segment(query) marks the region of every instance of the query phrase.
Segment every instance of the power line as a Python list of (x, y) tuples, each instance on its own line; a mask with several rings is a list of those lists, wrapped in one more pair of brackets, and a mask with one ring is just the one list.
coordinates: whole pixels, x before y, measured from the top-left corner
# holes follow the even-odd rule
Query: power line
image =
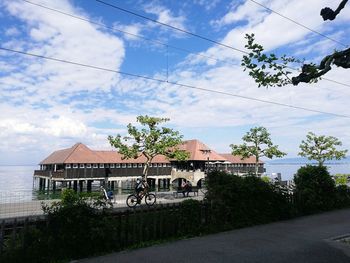
[[(161, 25), (187, 34), (196, 37), (210, 42), (220, 46), (234, 50), (240, 52), (244, 54), (248, 54), (250, 53), (243, 50), (229, 46), (221, 42), (216, 41), (207, 37), (176, 27), (159, 21), (145, 16), (118, 6), (105, 2), (101, 0), (95, 0), (105, 5), (116, 9), (130, 14), (153, 22)], [(322, 77), (322, 79), (338, 84), (343, 85), (350, 88), (349, 84), (342, 83), (338, 81), (334, 81), (334, 80)], [(301, 70), (288, 66), (287, 67), (287, 68), (300, 72), (301, 72)], [(308, 28), (307, 27), (295, 21), (293, 21), (306, 28)], [(323, 34), (317, 32), (317, 31), (310, 30), (314, 32), (322, 35)], [(325, 35), (323, 36), (330, 39), (332, 39)], [(340, 44), (345, 45), (343, 44), (339, 42)], [(290, 18), (285, 17), (288, 19)]]
[[(205, 58), (214, 60), (218, 62), (221, 62), (235, 66), (237, 66), (238, 65), (225, 60), (218, 59), (212, 56), (208, 56), (201, 54), (195, 53), (192, 51), (165, 43), (157, 40), (152, 39), (136, 34), (132, 33), (113, 27), (108, 26), (102, 23), (97, 22), (65, 12), (60, 10), (56, 9), (40, 4), (36, 3), (26, 0), (21, 0), (29, 4), (33, 5), (64, 15), (80, 20), (86, 22), (100, 26), (115, 32), (115, 31), (129, 35), (151, 42), (151, 43), (163, 45), (166, 49), (170, 48), (184, 52), (192, 55), (199, 56)], [(321, 78), (324, 80), (348, 87), (350, 87), (350, 85), (341, 82), (326, 78)], [(289, 66), (287, 68), (300, 72), (300, 70)], [(247, 52), (236, 50), (242, 53), (247, 54)]]
[(78, 16), (50, 7), (40, 4), (36, 3), (26, 0), (22, 0), (22, 1), (32, 5), (36, 6), (67, 16), (86, 22), (103, 27), (110, 30), (115, 32), (115, 31), (128, 35), (145, 40), (158, 45), (161, 45), (167, 48), (171, 48), (185, 53), (201, 57), (214, 60), (218, 62), (222, 62), (236, 66), (238, 64), (231, 63), (225, 60), (219, 59), (212, 56), (207, 56), (202, 54), (194, 53), (195, 52), (184, 48), (181, 48), (161, 41), (148, 38), (138, 34), (128, 32), (124, 30), (119, 29), (115, 27), (111, 27), (105, 24), (88, 19)]
[(227, 45), (221, 42), (216, 41), (205, 36), (200, 35), (171, 25), (162, 22), (137, 13), (120, 7), (100, 0), (95, 0), (107, 6), (109, 6), (116, 9), (133, 15), (153, 22), (161, 25), (178, 31), (196, 37), (223, 47), (238, 51), (242, 53), (249, 54), (249, 52)]
[(268, 7), (254, 0), (248, 0), (262, 7), (267, 10), (276, 14), (283, 18), (284, 18), (312, 32), (330, 40), (345, 47), (349, 46), (345, 44), (328, 36), (313, 29), (298, 22), (297, 21), (290, 18)]
[(0, 47), (0, 50), (24, 55), (38, 58), (52, 61), (64, 63), (77, 66), (98, 70), (115, 73), (128, 76), (149, 80), (161, 83), (165, 83), (186, 88), (203, 91), (239, 98), (269, 104), (291, 108), (301, 110), (317, 113), (335, 116), (337, 117), (348, 118), (350, 119), (350, 116), (335, 113), (316, 110), (303, 107), (296, 106), (288, 104), (280, 103), (256, 98), (220, 91), (203, 88), (191, 85), (154, 78), (132, 73), (125, 72), (97, 66), (67, 60), (51, 57), (49, 57), (32, 53), (16, 50), (8, 48)]

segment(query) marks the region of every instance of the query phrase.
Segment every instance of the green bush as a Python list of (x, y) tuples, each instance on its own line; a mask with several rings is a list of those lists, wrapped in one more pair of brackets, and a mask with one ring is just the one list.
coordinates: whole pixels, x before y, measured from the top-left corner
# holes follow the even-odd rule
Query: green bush
[(302, 167), (298, 170), (296, 175), (294, 176), (296, 205), (299, 213), (304, 214), (309, 214), (317, 212), (329, 210), (335, 208), (336, 198), (336, 193), (335, 182), (331, 177), (326, 167), (322, 166), (318, 166), (306, 165), (308, 166)]
[(210, 205), (211, 209), (211, 218), (213, 227), (217, 227), (223, 230), (252, 225), (257, 224), (265, 223), (281, 219), (289, 218), (292, 210), (286, 196), (279, 192), (270, 184), (265, 182), (259, 178), (254, 176), (241, 177), (217, 171), (209, 174), (207, 180), (207, 186), (208, 190), (206, 198)]
[(334, 179), (337, 186), (340, 185), (347, 185), (347, 179), (349, 175), (347, 174), (336, 174), (335, 176), (334, 174)]
[(350, 188), (345, 185), (340, 185), (336, 187), (336, 205), (335, 203), (336, 208), (339, 208), (350, 207)]
[(196, 200), (189, 199), (182, 202), (180, 207), (179, 222), (179, 232), (183, 235), (196, 235), (200, 234), (202, 230), (201, 223), (200, 218), (201, 220), (201, 204), (200, 202)]
[[(19, 258), (25, 262), (56, 262), (60, 260), (80, 258), (90, 256), (98, 253), (112, 251), (114, 242), (112, 233), (116, 230), (115, 225), (112, 218), (102, 210), (96, 209), (96, 200), (86, 199), (81, 197), (72, 190), (65, 190), (62, 194), (62, 200), (49, 206), (43, 206), (43, 210), (47, 216), (47, 223), (29, 229), (27, 233), (16, 236), (8, 243), (14, 243), (19, 245), (12, 246), (4, 256), (5, 262), (18, 262)], [(23, 243), (27, 244), (24, 248)]]

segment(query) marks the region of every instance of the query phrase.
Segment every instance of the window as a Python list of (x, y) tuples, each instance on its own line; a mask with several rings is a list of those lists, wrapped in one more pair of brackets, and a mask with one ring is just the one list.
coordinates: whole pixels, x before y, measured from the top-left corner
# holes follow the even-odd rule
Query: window
[(139, 162), (138, 167), (142, 168), (144, 166), (142, 165), (144, 164), (140, 163)]
[[(69, 164), (67, 164), (65, 165), (66, 169), (70, 169), (71, 167), (71, 165)], [(45, 169), (45, 166), (43, 166), (43, 169)]]
[(171, 163), (167, 163), (166, 167), (167, 165), (167, 167), (171, 167)]
[(122, 165), (122, 168), (126, 168), (126, 164), (124, 162)]
[(129, 162), (127, 165), (128, 168), (131, 168), (132, 166), (131, 162), (130, 164)]
[(104, 168), (104, 164), (100, 164), (99, 166), (100, 168)]
[(84, 168), (85, 167), (84, 164), (80, 164), (79, 166), (80, 168)]
[(110, 168), (115, 168), (115, 165), (114, 164), (110, 164)]
[(158, 167), (162, 167), (162, 164), (158, 163)]
[(167, 165), (165, 163), (161, 166), (166, 167)]
[(98, 168), (98, 165), (97, 164), (93, 164), (93, 168)]
[(120, 164), (116, 164), (116, 168), (120, 168)]
[(152, 162), (150, 165), (149, 163), (149, 167), (153, 167), (153, 166)]
[(78, 164), (73, 164), (73, 168), (78, 168)]
[(91, 168), (91, 164), (87, 164), (86, 167), (87, 168)]
[(105, 164), (105, 168), (109, 168), (109, 164)]
[(137, 164), (135, 162), (133, 165), (134, 168), (137, 168)]

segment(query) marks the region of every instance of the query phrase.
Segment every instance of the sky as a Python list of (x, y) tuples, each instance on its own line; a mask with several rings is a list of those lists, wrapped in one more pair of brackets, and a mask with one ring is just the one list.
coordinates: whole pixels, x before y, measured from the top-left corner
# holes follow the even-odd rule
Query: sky
[[(335, 67), (325, 77), (345, 85), (326, 80), (322, 80), (315, 84), (290, 85), (282, 87), (260, 88), (241, 67), (242, 53), (129, 14), (94, 0), (0, 0), (0, 47), (106, 69), (101, 70), (0, 50), (0, 165), (37, 164), (53, 151), (70, 147), (79, 141), (94, 149), (112, 149), (107, 140), (107, 135), (126, 134), (126, 124), (136, 122), (137, 115), (146, 115), (171, 118), (166, 125), (179, 131), (186, 139), (198, 139), (219, 153), (230, 152), (229, 144), (240, 144), (245, 133), (254, 126), (264, 126), (269, 130), (273, 142), (290, 157), (297, 157), (299, 145), (309, 131), (320, 135), (335, 136), (343, 142), (343, 149), (350, 149), (350, 118), (285, 107), (171, 84), (176, 83), (258, 99), (276, 102), (321, 111), (350, 116), (349, 103), (350, 70)], [(267, 7), (333, 40), (328, 39), (266, 9), (249, 0), (234, 1), (220, 0), (153, 1), (149, 0), (102, 0), (111, 4), (238, 49), (245, 50), (245, 33), (254, 33), (258, 42), (264, 46), (267, 52), (273, 52), (279, 55), (285, 54), (316, 63), (334, 50), (344, 49), (341, 43), (348, 44), (350, 29), (350, 5), (346, 6), (334, 21), (324, 22), (319, 14), (322, 8), (328, 6), (334, 9), (337, 1), (325, 0), (255, 0)], [(132, 76), (138, 75), (162, 80), (162, 82)], [(119, 74), (115, 72), (129, 73), (133, 75)]]

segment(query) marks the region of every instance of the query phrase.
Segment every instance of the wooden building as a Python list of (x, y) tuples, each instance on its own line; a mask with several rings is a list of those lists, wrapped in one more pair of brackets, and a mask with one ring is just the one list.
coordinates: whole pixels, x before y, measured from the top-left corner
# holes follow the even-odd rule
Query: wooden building
[[(40, 170), (34, 170), (34, 182), (37, 188), (42, 189), (51, 189), (55, 190), (58, 183), (64, 187), (72, 187), (73, 189), (82, 191), (84, 189), (90, 191), (93, 181), (98, 181), (102, 184), (106, 184), (113, 189), (116, 187), (121, 188), (123, 183), (133, 181), (138, 177), (142, 176), (145, 161), (145, 157), (141, 156), (136, 159), (122, 159), (122, 155), (114, 151), (98, 151), (92, 150), (82, 143), (77, 143), (73, 147), (56, 151), (40, 162)], [(180, 148), (190, 153), (190, 157), (186, 161), (182, 162), (167, 159), (165, 156), (159, 155), (153, 159), (148, 173), (149, 185), (156, 186), (169, 187), (171, 183), (178, 179), (183, 178), (191, 181), (193, 185), (200, 184), (209, 168), (212, 169), (224, 170), (236, 174), (240, 174), (254, 171), (254, 158), (249, 158), (242, 161), (239, 157), (236, 157), (229, 154), (219, 154), (212, 150), (204, 144), (197, 140), (190, 140), (183, 143)], [(258, 172), (263, 172), (263, 164), (262, 162)]]

